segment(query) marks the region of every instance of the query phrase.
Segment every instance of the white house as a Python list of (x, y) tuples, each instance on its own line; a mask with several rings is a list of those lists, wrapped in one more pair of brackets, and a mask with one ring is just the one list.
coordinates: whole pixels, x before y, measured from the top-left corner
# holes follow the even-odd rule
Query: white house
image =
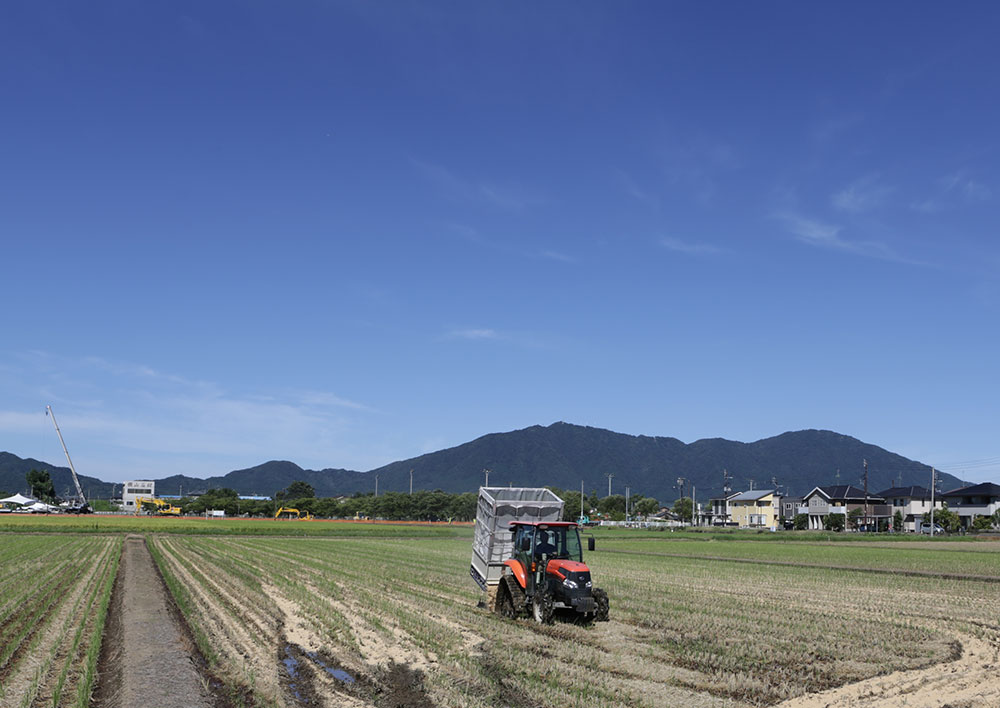
[[(878, 496), (884, 498), (886, 502), (891, 508), (892, 516), (899, 510), (903, 518), (903, 527), (894, 531), (916, 532), (925, 517), (929, 521), (931, 506), (931, 494), (929, 490), (920, 486), (910, 486), (908, 487), (895, 487), (879, 492)], [(934, 499), (934, 509), (941, 509), (944, 504), (940, 496)]]
[(1000, 509), (1000, 485), (988, 482), (980, 484), (964, 487), (942, 493), (941, 498), (947, 503), (949, 510), (958, 514), (963, 528), (970, 528), (975, 516), (991, 516)]

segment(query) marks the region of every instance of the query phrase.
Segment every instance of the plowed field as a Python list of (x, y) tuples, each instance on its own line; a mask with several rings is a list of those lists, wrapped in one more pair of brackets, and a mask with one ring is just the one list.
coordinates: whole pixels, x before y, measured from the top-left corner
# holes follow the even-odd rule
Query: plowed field
[[(920, 574), (910, 566), (920, 563), (907, 548), (900, 574), (842, 569), (853, 550), (838, 558), (823, 546), (814, 554), (798, 543), (791, 559), (775, 544), (708, 544), (684, 557), (668, 556), (669, 544), (649, 541), (622, 553), (618, 540), (587, 556), (596, 580), (611, 596), (611, 621), (586, 627), (559, 620), (550, 625), (504, 620), (476, 606), (481, 594), (468, 577), (469, 539), (316, 538), (213, 538), (173, 535), (153, 538), (151, 548), (215, 675), (234, 693), (257, 705), (386, 706), (757, 706), (784, 703), (789, 706), (868, 705), (942, 706), (957, 695), (962, 706), (998, 706), (996, 682), (987, 680), (998, 660), (1000, 598), (1000, 555), (969, 556), (970, 579), (962, 578), (962, 563), (947, 563), (948, 578)], [(867, 560), (891, 571), (894, 548), (869, 548)], [(769, 545), (780, 565), (752, 562)], [(927, 560), (946, 550), (936, 543)]]

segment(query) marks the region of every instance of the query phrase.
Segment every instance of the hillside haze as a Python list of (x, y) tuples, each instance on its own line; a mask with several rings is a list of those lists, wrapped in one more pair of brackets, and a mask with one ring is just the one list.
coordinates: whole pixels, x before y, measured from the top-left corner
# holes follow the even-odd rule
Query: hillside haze
[[(716, 438), (686, 444), (674, 438), (630, 435), (560, 422), (547, 426), (535, 426), (510, 432), (489, 434), (459, 446), (392, 463), (366, 473), (342, 469), (306, 470), (289, 461), (276, 461), (206, 479), (177, 475), (157, 480), (157, 494), (195, 493), (218, 487), (232, 488), (243, 494), (272, 495), (298, 479), (310, 483), (321, 497), (373, 492), (377, 474), (379, 491), (409, 491), (411, 469), (414, 489), (439, 489), (450, 492), (475, 491), (484, 481), (483, 469), (490, 469), (490, 486), (553, 486), (578, 490), (582, 480), (588, 493), (608, 494), (608, 474), (612, 474), (612, 493), (621, 494), (625, 489), (666, 502), (678, 498), (677, 479), (683, 477), (687, 497), (693, 484), (701, 501), (722, 493), (724, 469), (729, 471), (733, 490), (772, 488), (775, 480), (784, 494), (801, 495), (819, 485), (848, 484), (863, 487), (864, 459), (869, 463), (869, 490), (873, 493), (898, 484), (929, 486), (931, 467), (842, 434), (819, 430), (789, 432), (748, 444)], [(25, 490), (25, 473), (33, 467), (51, 471), (60, 495), (72, 487), (68, 469), (0, 452), (0, 489), (12, 492)], [(93, 477), (81, 477), (81, 485), (99, 496), (109, 496), (112, 486)], [(963, 485), (958, 478), (940, 472), (943, 491)]]

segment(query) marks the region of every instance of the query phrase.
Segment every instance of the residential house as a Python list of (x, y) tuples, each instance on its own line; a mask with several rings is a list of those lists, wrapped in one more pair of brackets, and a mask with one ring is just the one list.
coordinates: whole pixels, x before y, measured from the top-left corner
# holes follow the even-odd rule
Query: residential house
[(780, 514), (780, 495), (774, 490), (751, 490), (737, 494), (728, 500), (733, 523), (741, 528), (768, 528), (772, 530), (777, 530)]
[(723, 526), (732, 525), (731, 515), (731, 511), (729, 503), (732, 498), (736, 497), (739, 493), (730, 493), (722, 497), (712, 498), (709, 501), (709, 508), (703, 515), (706, 525), (715, 526)]
[[(929, 520), (931, 505), (931, 494), (929, 489), (919, 486), (911, 486), (907, 487), (893, 487), (879, 492), (878, 496), (884, 498), (887, 505), (891, 507), (892, 518), (898, 510), (903, 518), (902, 528), (893, 528), (894, 531), (916, 532), (925, 518)], [(942, 508), (943, 503), (941, 498), (937, 497), (934, 501), (934, 508), (938, 509)]]
[(780, 520), (786, 527), (790, 528), (795, 516), (799, 513), (799, 509), (803, 504), (803, 497), (796, 497), (782, 496), (780, 503)]
[(958, 514), (963, 528), (971, 528), (975, 516), (991, 516), (1000, 509), (1000, 485), (989, 482), (955, 489), (941, 494), (941, 498), (947, 505), (949, 510)]
[(834, 486), (816, 487), (803, 498), (803, 505), (800, 509), (800, 513), (807, 513), (809, 517), (809, 529), (820, 530), (824, 529), (824, 518), (830, 514), (842, 514), (846, 517), (855, 509), (862, 509), (867, 515), (858, 520), (862, 527), (877, 529), (880, 520), (887, 520), (891, 518), (891, 508), (885, 503), (885, 499), (877, 495), (871, 494), (866, 495), (864, 491), (851, 485), (836, 485)]

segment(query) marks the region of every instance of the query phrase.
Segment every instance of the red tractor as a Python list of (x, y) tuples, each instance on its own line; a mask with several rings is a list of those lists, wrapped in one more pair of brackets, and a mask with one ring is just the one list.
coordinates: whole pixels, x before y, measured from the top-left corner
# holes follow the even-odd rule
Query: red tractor
[(514, 521), (509, 525), (513, 532), (513, 556), (505, 560), (495, 602), (496, 611), (507, 617), (516, 618), (529, 612), (538, 623), (550, 623), (556, 609), (571, 610), (577, 612), (577, 619), (584, 622), (608, 621), (609, 603), (605, 590), (592, 587), (590, 570), (582, 560), (582, 550), (577, 524), (573, 522), (534, 522)]

